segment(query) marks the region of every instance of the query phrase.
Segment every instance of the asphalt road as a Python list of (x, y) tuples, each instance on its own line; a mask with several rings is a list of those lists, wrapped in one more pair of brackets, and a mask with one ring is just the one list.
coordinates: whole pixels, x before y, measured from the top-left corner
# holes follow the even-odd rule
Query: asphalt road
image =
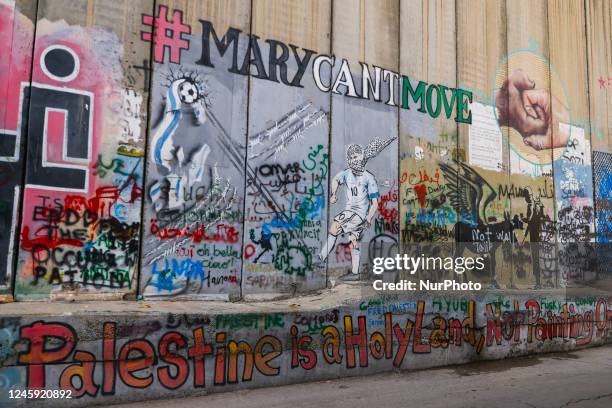
[(191, 398), (152, 401), (113, 406), (117, 408), (166, 408), (173, 406), (184, 408), (218, 407), (229, 408), (321, 408), (325, 407), (344, 408), (370, 407), (375, 408), (398, 407), (436, 408), (467, 407), (535, 407), (539, 408), (550, 407), (612, 407), (612, 345), (567, 353), (558, 353), (498, 361), (474, 363), (455, 367), (400, 373), (391, 373), (269, 388), (265, 388)]

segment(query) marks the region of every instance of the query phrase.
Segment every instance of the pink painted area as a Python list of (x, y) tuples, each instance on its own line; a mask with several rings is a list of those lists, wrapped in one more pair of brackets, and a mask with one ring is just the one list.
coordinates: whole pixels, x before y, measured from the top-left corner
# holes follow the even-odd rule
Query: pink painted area
[[(106, 75), (96, 64), (97, 58), (87, 46), (87, 36), (69, 36), (70, 30), (59, 36), (49, 34), (37, 35), (32, 74), (32, 83), (41, 84), (64, 88), (68, 91), (86, 91), (93, 95), (93, 123), (91, 147), (91, 160), (88, 166), (91, 170), (95, 162), (103, 136), (102, 123), (103, 119), (102, 114), (105, 101)], [(60, 244), (64, 247), (77, 246), (69, 241), (63, 240), (54, 233), (49, 238), (49, 229), (46, 221), (40, 222), (33, 220), (33, 215), (37, 206), (41, 206), (40, 196), (48, 197), (45, 205), (50, 209), (58, 209), (58, 204), (65, 206), (65, 202), (73, 202), (79, 200), (85, 202), (95, 196), (96, 190), (100, 186), (100, 182), (90, 170), (89, 174), (88, 193), (69, 192), (45, 189), (41, 189), (27, 185), (24, 191), (22, 231), (21, 237), (22, 249), (26, 249), (25, 243), (41, 240), (50, 246), (55, 246)], [(80, 68), (79, 72), (75, 78), (68, 82), (57, 81), (44, 72), (41, 65), (41, 57), (45, 49), (53, 45), (62, 45), (73, 51), (79, 58)], [(64, 140), (64, 114), (56, 111), (50, 111), (47, 116), (48, 144), (40, 148), (46, 149), (48, 161), (54, 163), (84, 165), (81, 163), (62, 159)], [(26, 268), (31, 275), (34, 268)]]
[(29, 81), (31, 62), (33, 26), (32, 22), (7, 4), (0, 4), (0, 56), (0, 111), (0, 129), (15, 131), (18, 123), (21, 88), (21, 83)]
[[(74, 236), (61, 235), (56, 227), (60, 226), (66, 231), (67, 219), (76, 214), (83, 218), (86, 211), (95, 212), (101, 218), (110, 216), (111, 208), (119, 199), (120, 191), (110, 180), (97, 177), (93, 169), (103, 145), (107, 145), (105, 152), (112, 154), (116, 151), (117, 136), (106, 123), (113, 122), (112, 110), (122, 90), (120, 82), (121, 72), (120, 57), (123, 51), (117, 38), (106, 33), (77, 26), (69, 26), (63, 21), (51, 22), (41, 19), (37, 25), (36, 40), (31, 67), (31, 80), (34, 86), (48, 86), (64, 89), (68, 92), (86, 93), (92, 96), (94, 104), (89, 106), (92, 117), (91, 123), (90, 160), (88, 164), (64, 158), (65, 112), (51, 110), (47, 112), (47, 145), (38, 147), (28, 146), (29, 150), (33, 148), (45, 149), (47, 162), (55, 164), (67, 164), (89, 169), (88, 191), (83, 193), (66, 191), (52, 188), (44, 189), (29, 185), (24, 188), (20, 245), (20, 258), (22, 262), (18, 274), (18, 280), (26, 285), (33, 280), (37, 264), (32, 255), (36, 253), (36, 246), (41, 245), (47, 248), (62, 247), (64, 251), (84, 246), (84, 241)], [(0, 102), (9, 101), (9, 105), (4, 106), (9, 125), (15, 127), (19, 108), (19, 92), (23, 84), (28, 82), (30, 65), (27, 55), (32, 55), (32, 50), (23, 53), (11, 51), (11, 41), (3, 41), (0, 45), (0, 52), (4, 55), (13, 55), (14, 59), (9, 62), (0, 61), (0, 76), (3, 84), (9, 83), (0, 93)], [(45, 72), (41, 64), (43, 54), (48, 47), (58, 45), (67, 48), (79, 58), (79, 73), (69, 81), (56, 80)], [(9, 33), (20, 30), (16, 22), (24, 18), (18, 13), (13, 13), (11, 8), (2, 6), (0, 38), (11, 38)], [(96, 237), (98, 221), (87, 225), (81, 224), (72, 228), (85, 228), (87, 239), (91, 240)], [(6, 72), (14, 72), (8, 81)], [(89, 117), (82, 117), (82, 122), (89, 121)], [(29, 69), (19, 69), (25, 63)], [(133, 194), (140, 195), (140, 189)], [(49, 180), (51, 187), (53, 180)]]
[(69, 163), (62, 159), (64, 151), (64, 137), (66, 122), (66, 116), (65, 112), (55, 111), (49, 111), (47, 114), (47, 145), (42, 147), (46, 152), (48, 161), (55, 163)]

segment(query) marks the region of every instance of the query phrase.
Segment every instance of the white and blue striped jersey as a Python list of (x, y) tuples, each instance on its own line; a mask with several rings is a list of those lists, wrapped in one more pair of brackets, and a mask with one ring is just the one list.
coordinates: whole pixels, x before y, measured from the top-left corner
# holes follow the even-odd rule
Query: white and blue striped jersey
[(365, 170), (361, 175), (355, 175), (351, 169), (346, 169), (336, 175), (335, 178), (340, 184), (346, 185), (346, 209), (354, 212), (359, 215), (362, 219), (366, 218), (370, 205), (370, 200), (380, 196), (377, 183), (373, 174)]

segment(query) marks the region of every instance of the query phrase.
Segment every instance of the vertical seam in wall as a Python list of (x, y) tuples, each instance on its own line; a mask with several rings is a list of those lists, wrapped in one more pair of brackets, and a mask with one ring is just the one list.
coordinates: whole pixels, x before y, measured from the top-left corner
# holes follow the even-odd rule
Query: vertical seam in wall
[[(609, 102), (610, 99), (606, 96), (605, 101), (605, 127), (602, 126), (602, 133), (605, 138), (604, 140), (606, 153), (612, 153), (612, 134), (609, 129), (612, 129), (612, 107)], [(608, 3), (609, 18), (608, 21), (608, 31), (610, 31), (610, 36), (612, 36), (612, 3)], [(608, 62), (612, 57), (612, 55), (608, 55), (608, 52), (612, 52), (612, 48), (606, 47), (606, 41), (605, 40), (603, 45), (604, 53), (604, 61)], [(606, 37), (605, 35), (606, 31), (606, 18), (604, 13), (602, 28), (604, 35), (604, 40)], [(607, 75), (609, 78), (612, 74), (612, 67), (608, 67)], [(608, 40), (607, 43), (612, 46), (612, 41)], [(605, 2), (604, 4), (603, 10), (605, 13)]]
[[(502, 57), (505, 59), (505, 68), (506, 78), (508, 78), (510, 74), (509, 69), (510, 39), (508, 26), (508, 12), (507, 1), (502, 1), (502, 9), (501, 14), (503, 18), (502, 23), (504, 24), (505, 38), (505, 56)], [(502, 143), (502, 149), (506, 146), (507, 154), (507, 172), (506, 181), (507, 185), (512, 185), (512, 163), (511, 165), (512, 150), (510, 142), (510, 130), (506, 127), (505, 131), (507, 135), (504, 135), (504, 131), (500, 125), (500, 129), (502, 132), (502, 142), (504, 139), (506, 143)], [(510, 270), (510, 284), (514, 286), (514, 273), (515, 255), (518, 250), (518, 239), (511, 227), (510, 230), (510, 258), (509, 262)], [(508, 204), (507, 208), (511, 218), (513, 213), (513, 200), (508, 197)], [(493, 101), (495, 101), (495, 92), (496, 84), (494, 81), (493, 86)], [(511, 238), (514, 237), (515, 241), (513, 243)], [(497, 109), (495, 102), (494, 110)], [(506, 104), (510, 104), (508, 100)], [(494, 79), (497, 75), (495, 73)], [(504, 70), (502, 66), (502, 71)]]
[[(584, 14), (584, 40), (586, 45), (585, 49), (586, 67), (586, 81), (587, 105), (589, 121), (589, 126), (588, 133), (584, 132), (589, 135), (589, 149), (591, 168), (591, 179), (593, 203), (593, 219), (592, 226), (593, 224), (594, 243), (597, 239), (597, 211), (595, 191), (595, 181), (593, 163), (594, 165), (593, 156), (594, 147), (593, 140), (593, 121), (591, 115), (591, 94), (590, 89), (591, 85), (589, 57), (590, 51), (590, 45), (588, 31), (588, 15), (589, 17), (587, 1), (583, 0)], [(597, 275), (597, 269), (596, 271), (596, 277)]]
[[(546, 10), (545, 14), (546, 16), (546, 31), (547, 39), (546, 43), (548, 48), (548, 55), (547, 59), (548, 63), (548, 76), (549, 80), (548, 87), (549, 95), (552, 95), (552, 77), (551, 72), (552, 60), (551, 34), (551, 30), (549, 14), (549, 1), (544, 2)], [(551, 171), (554, 195), (553, 202), (553, 225), (555, 229), (555, 244), (558, 244), (558, 231), (556, 231), (557, 222), (557, 202), (556, 191), (557, 193), (554, 165), (554, 149), (551, 149), (550, 155), (551, 163)], [(558, 245), (555, 245), (555, 272), (556, 270), (555, 278), (555, 286), (560, 288), (560, 271), (558, 267)], [(551, 113), (554, 108), (554, 104), (551, 97)], [(551, 133), (551, 138), (555, 135)], [(553, 127), (552, 132), (556, 131)]]
[[(455, 88), (458, 89), (459, 87), (459, 59), (458, 55), (459, 51), (459, 43), (458, 20), (458, 13), (457, 0), (452, 3), (454, 3), (454, 14), (455, 48)], [(460, 143), (460, 128), (459, 123), (456, 122), (455, 126), (456, 128), (456, 153), (454, 158), (456, 161), (457, 170), (458, 172), (459, 162), (461, 158)], [(455, 246), (460, 241), (459, 236), (458, 229), (457, 228), (453, 234), (455, 239)], [(459, 182), (457, 177), (456, 184), (456, 190), (459, 191)], [(455, 219), (460, 219), (459, 213)]]
[[(327, 203), (326, 218), (326, 227), (323, 235), (324, 243), (324, 247), (327, 248), (327, 240), (330, 224), (331, 202), (329, 201), (330, 193), (332, 158), (332, 104), (332, 92), (329, 92), (329, 102), (328, 125), (328, 163), (327, 182), (326, 197), (328, 201)], [(329, 19), (330, 23), (329, 34), (330, 39), (329, 42), (329, 54), (334, 55), (333, 49), (334, 13), (334, 0), (330, 0), (330, 14)], [(328, 286), (329, 272), (329, 253), (325, 260), (325, 280), (324, 278), (325, 288)], [(332, 76), (333, 70), (333, 66), (330, 70), (330, 77)]]
[[(606, 97), (606, 109), (605, 113), (606, 117), (606, 125), (603, 131), (605, 134), (606, 153), (612, 153), (612, 132), (610, 131), (612, 128), (612, 106), (611, 99)], [(607, 43), (611, 47), (606, 47), (606, 42), (604, 42), (605, 61), (607, 62), (612, 59), (612, 55), (608, 55), (608, 53), (612, 53), (612, 40), (609, 39), (612, 37), (612, 3), (608, 3), (608, 23), (607, 25), (609, 34)], [(605, 39), (606, 27), (606, 19), (604, 14), (603, 28), (602, 26)], [(608, 66), (608, 76), (612, 76), (612, 67)]]
[(398, 253), (402, 254), (404, 252), (402, 239), (400, 195), (401, 191), (399, 183), (401, 175), (401, 165), (400, 161), (401, 153), (401, 127), (400, 123), (401, 117), (401, 112), (400, 108), (401, 102), (401, 57), (402, 53), (401, 42), (401, 27), (402, 29), (401, 18), (402, 0), (398, 0), (398, 18), (397, 22), (398, 28), (397, 33), (398, 55), (397, 66), (398, 78), (397, 99), (398, 97), (397, 110), (397, 179), (396, 177), (398, 190), (397, 195), (398, 199), (397, 204), (398, 239)]
[[(20, 210), (17, 219), (15, 231), (13, 231), (13, 235), (8, 238), (16, 245), (13, 245), (14, 253), (9, 255), (12, 259), (11, 275), (9, 285), (9, 290), (15, 300), (15, 288), (17, 280), (19, 258), (18, 260), (20, 238), (23, 219), (23, 201), (25, 193), (26, 179), (26, 161), (28, 145), (27, 130), (25, 134), (21, 134), (20, 140), (21, 140), (18, 152), (18, 159), (21, 159), (21, 177), (20, 184), (21, 186), (18, 197), (14, 197), (17, 201), (17, 205)], [(38, 16), (40, 0), (37, 0), (35, 9), (33, 25), (31, 58), (29, 78), (29, 84), (31, 86), (35, 61), (36, 39)], [(15, 131), (20, 132), (24, 129), (29, 129), (29, 117), (31, 98), (31, 87), (29, 88), (27, 114), (25, 122), (21, 122), (21, 118), (17, 118), (21, 126)], [(22, 117), (25, 113), (20, 109)], [(14, 11), (17, 11), (15, 7)]]
[[(145, 155), (143, 159), (142, 185), (141, 189), (142, 193), (140, 213), (139, 245), (138, 268), (136, 272), (137, 277), (136, 282), (136, 291), (135, 293), (137, 300), (140, 295), (141, 284), (141, 280), (144, 276), (142, 267), (144, 252), (144, 233), (145, 217), (146, 187), (147, 159), (148, 155), (151, 118), (151, 113), (153, 109), (152, 86), (155, 72), (154, 67), (154, 40), (149, 43), (149, 76), (148, 74), (149, 81), (143, 85), (147, 91), (147, 116), (145, 132), (145, 142), (144, 147)], [(157, 0), (152, 0), (152, 15), (155, 16), (157, 3)], [(151, 29), (151, 38), (154, 39), (155, 31), (155, 24)]]
[(365, 57), (366, 55), (366, 29), (365, 4), (365, 0), (360, 0), (359, 7), (359, 18), (360, 38), (361, 42), (360, 53), (361, 60), (365, 63), (367, 62)]
[[(246, 111), (246, 119), (244, 137), (245, 144), (244, 153), (244, 164), (243, 168), (244, 174), (243, 192), (242, 197), (243, 201), (242, 218), (242, 237), (241, 260), (240, 276), (239, 297), (241, 300), (243, 296), (243, 281), (245, 262), (245, 245), (247, 237), (246, 232), (246, 212), (247, 196), (248, 172), (247, 173), (248, 149), (249, 123), (250, 114), (251, 80), (250, 70), (251, 64), (249, 59), (248, 65), (247, 84)], [(249, 19), (249, 34), (247, 48), (247, 54), (250, 53), (250, 40), (253, 29), (253, 0), (250, 0)]]
[[(15, 218), (20, 219), (19, 203), (23, 188), (20, 188), (22, 183), (18, 180), (17, 184), (13, 189), (12, 218), (10, 225), (8, 239), (8, 258), (5, 265), (6, 274), (5, 279), (6, 290), (14, 297), (13, 283), (16, 270), (15, 243), (19, 236), (20, 227), (17, 226), (18, 222)], [(17, 152), (17, 160), (13, 167), (17, 168), (22, 167), (21, 174), (23, 179), (23, 163), (21, 163), (22, 142), (21, 141), (23, 135), (20, 135), (21, 129), (16, 128), (16, 143), (15, 148)], [(13, 8), (13, 25), (10, 40), (10, 48), (8, 56), (9, 60), (13, 54), (15, 39), (15, 34), (16, 26), (14, 22), (17, 11), (16, 3)], [(32, 51), (31, 65), (31, 69), (33, 68), (33, 53)], [(19, 116), (16, 127), (21, 124)], [(5, 111), (3, 120), (6, 121), (6, 111)], [(30, 83), (31, 81), (31, 71), (30, 72)], [(37, 6), (36, 11), (35, 20), (37, 13)], [(34, 24), (34, 32), (36, 25)], [(9, 163), (9, 167), (13, 166)], [(0, 290), (3, 290), (1, 285)]]

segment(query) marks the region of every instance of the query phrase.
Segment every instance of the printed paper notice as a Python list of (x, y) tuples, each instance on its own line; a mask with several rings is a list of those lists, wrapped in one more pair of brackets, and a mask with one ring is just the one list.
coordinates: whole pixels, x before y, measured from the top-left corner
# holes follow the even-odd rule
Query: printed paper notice
[(472, 119), (472, 123), (469, 127), (469, 164), (473, 166), (477, 166), (487, 170), (502, 171), (503, 167), (502, 144), (502, 134), (497, 122), (494, 111), (494, 107), (476, 102), (471, 104)]

